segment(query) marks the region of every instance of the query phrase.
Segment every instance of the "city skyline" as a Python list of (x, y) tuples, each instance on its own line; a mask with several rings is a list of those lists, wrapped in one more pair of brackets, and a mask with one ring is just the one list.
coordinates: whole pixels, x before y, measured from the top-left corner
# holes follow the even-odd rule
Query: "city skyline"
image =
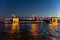
[(31, 16), (33, 13), (37, 15), (38, 16), (49, 16), (47, 17), (52, 16), (57, 16), (55, 15), (60, 16), (60, 7), (59, 3), (60, 5), (60, 0), (0, 0), (0, 16), (6, 17), (11, 15), (12, 14), (16, 14), (18, 16)]

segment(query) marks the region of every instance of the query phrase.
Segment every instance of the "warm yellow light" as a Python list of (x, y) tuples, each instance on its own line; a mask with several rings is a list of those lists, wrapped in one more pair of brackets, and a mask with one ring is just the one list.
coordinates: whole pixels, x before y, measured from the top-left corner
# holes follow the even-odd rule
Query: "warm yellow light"
[(19, 18), (13, 18), (12, 28), (12, 32), (16, 32), (17, 29), (18, 31), (19, 25)]
[(36, 36), (38, 32), (38, 24), (32, 24), (31, 27), (31, 32), (33, 36)]
[(39, 24), (40, 20), (38, 20), (34, 22), (38, 22)]
[(55, 34), (57, 32), (54, 30), (58, 30), (58, 19), (56, 18), (52, 18), (52, 24), (49, 24), (50, 29), (52, 34)]
[(55, 25), (53, 26), (58, 25), (58, 19), (56, 18), (52, 18), (52, 24)]

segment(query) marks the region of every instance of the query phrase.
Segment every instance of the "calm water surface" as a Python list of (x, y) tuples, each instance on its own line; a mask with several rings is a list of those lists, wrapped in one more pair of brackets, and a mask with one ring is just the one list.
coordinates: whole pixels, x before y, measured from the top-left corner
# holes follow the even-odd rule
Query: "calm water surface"
[[(13, 25), (12, 27), (12, 24), (0, 24), (0, 40), (60, 40), (59, 35), (60, 37), (60, 24), (57, 24), (59, 25), (52, 27), (50, 30), (50, 26), (46, 23), (40, 23), (36, 24), (21, 24), (16, 27), (16, 29), (12, 29)], [(58, 29), (56, 29), (57, 26)], [(34, 25), (35, 25), (35, 26), (34, 27)]]

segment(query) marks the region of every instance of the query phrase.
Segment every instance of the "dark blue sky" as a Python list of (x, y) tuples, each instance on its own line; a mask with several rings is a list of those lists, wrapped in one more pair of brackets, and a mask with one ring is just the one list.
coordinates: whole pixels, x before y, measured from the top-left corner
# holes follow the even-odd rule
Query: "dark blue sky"
[(51, 16), (49, 15), (56, 16), (56, 15), (60, 16), (60, 0), (0, 0), (0, 16), (4, 16), (2, 17), (6, 16), (10, 16), (12, 14), (16, 14), (18, 16), (31, 16), (32, 14), (33, 13), (34, 13), (39, 16)]

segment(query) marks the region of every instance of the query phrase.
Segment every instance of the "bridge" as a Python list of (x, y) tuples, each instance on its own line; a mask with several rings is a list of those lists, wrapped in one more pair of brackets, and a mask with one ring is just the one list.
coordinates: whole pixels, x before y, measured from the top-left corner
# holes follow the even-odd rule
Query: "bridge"
[(0, 23), (5, 23), (12, 24), (13, 23), (13, 19), (17, 19), (18, 18), (19, 19), (19, 23), (38, 23), (42, 22), (51, 23), (56, 22), (60, 22), (60, 17), (38, 17), (35, 15), (30, 16), (32, 17), (17, 17), (16, 15), (12, 15), (14, 16), (12, 17), (0, 18)]
[[(60, 17), (35, 17), (34, 19), (31, 17), (15, 17), (16, 18), (20, 19), (19, 20), (19, 23), (38, 23), (42, 22), (51, 23), (53, 21), (51, 20), (56, 21), (57, 19), (57, 22), (60, 22)], [(0, 17), (0, 23), (12, 23), (13, 21), (14, 17), (6, 17), (7, 18), (3, 18), (1, 19)]]
[[(18, 17), (13, 15), (13, 17), (10, 17), (0, 18), (0, 24), (5, 24), (7, 27), (7, 24), (11, 24), (12, 26), (11, 31), (12, 29), (12, 33), (13, 32), (17, 31), (14, 29), (19, 29), (20, 25), (23, 24), (31, 24), (31, 28), (34, 30), (32, 32), (37, 30), (36, 27), (38, 27), (38, 23), (44, 22), (48, 24), (49, 24), (49, 25), (51, 28), (52, 30), (52, 27), (58, 24), (59, 21), (60, 23), (60, 17), (37, 17), (33, 15), (34, 16), (28, 17)], [(35, 25), (35, 23), (36, 23), (36, 24)]]

